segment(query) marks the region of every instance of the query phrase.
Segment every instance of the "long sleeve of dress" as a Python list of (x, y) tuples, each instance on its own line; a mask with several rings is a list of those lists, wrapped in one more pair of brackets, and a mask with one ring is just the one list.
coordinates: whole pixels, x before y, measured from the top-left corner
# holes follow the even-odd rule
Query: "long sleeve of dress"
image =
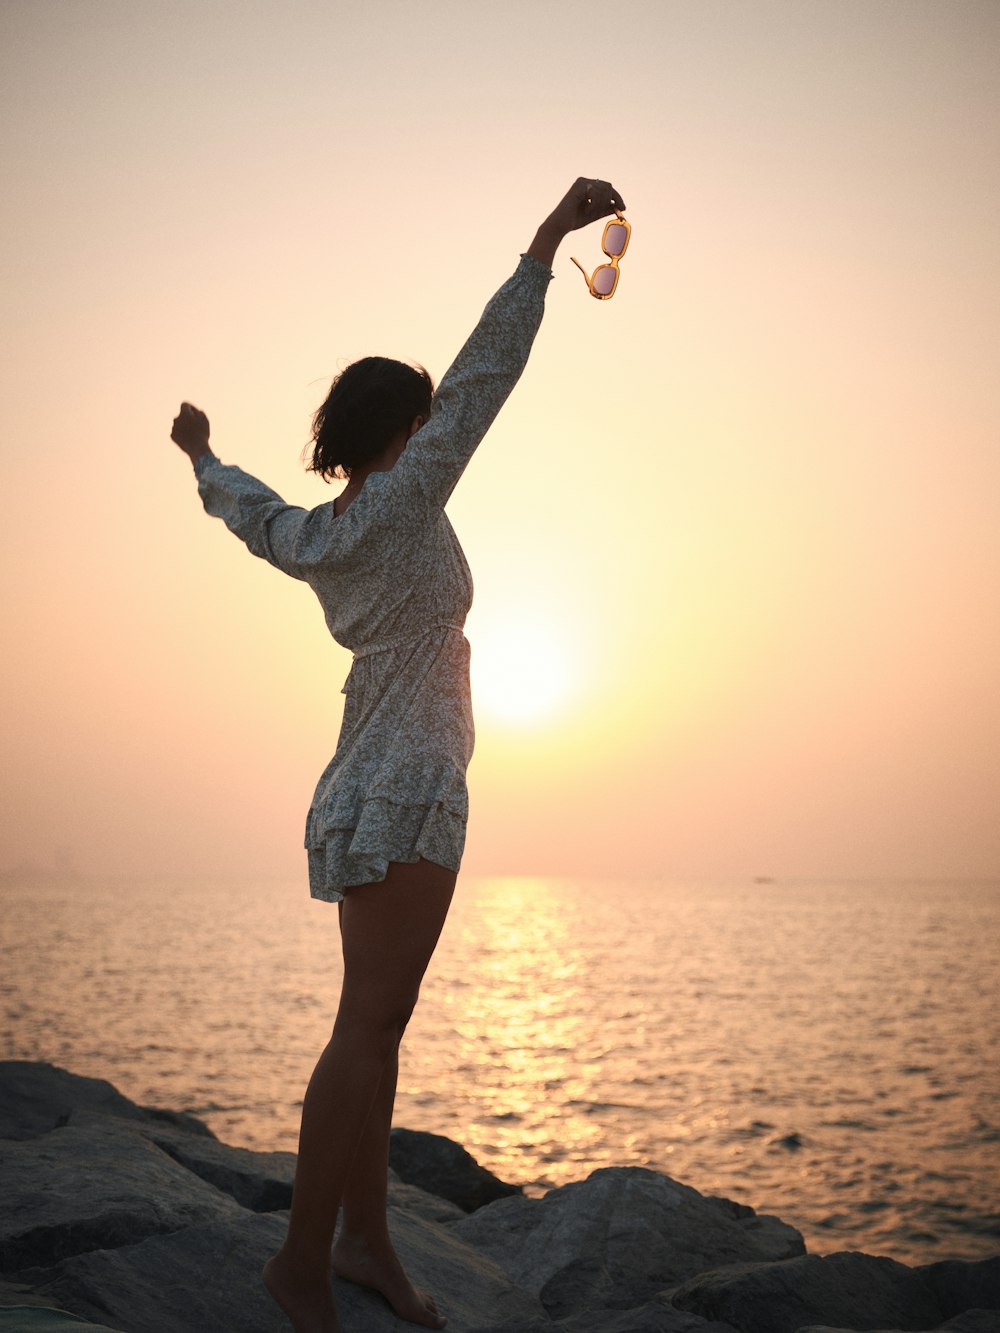
[(310, 511), (288, 504), (265, 484), (236, 466), (223, 464), (213, 453), (200, 457), (195, 465), (199, 491), (206, 511), (211, 515), (222, 518), (229, 530), (244, 541), (250, 551), (293, 577), (306, 580), (309, 569), (321, 563), (327, 555), (335, 519), (332, 501)]
[(413, 436), (393, 469), (387, 488), (417, 504), (421, 498), (428, 507), (443, 508), (471, 457), (522, 374), (543, 315), (545, 292), (553, 274), (546, 264), (524, 254), (516, 270), (489, 301), (477, 325), (441, 381), (432, 403), (430, 421)]

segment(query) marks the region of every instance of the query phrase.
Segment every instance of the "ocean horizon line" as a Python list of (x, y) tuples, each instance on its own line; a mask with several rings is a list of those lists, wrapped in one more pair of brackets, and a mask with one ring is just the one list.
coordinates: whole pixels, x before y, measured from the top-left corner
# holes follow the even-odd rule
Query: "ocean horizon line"
[[(527, 883), (549, 882), (555, 884), (632, 883), (686, 886), (747, 887), (766, 888), (771, 886), (794, 887), (905, 886), (976, 886), (1000, 889), (1000, 873), (985, 875), (936, 874), (931, 875), (885, 874), (880, 875), (791, 874), (740, 871), (729, 874), (686, 875), (668, 871), (576, 874), (521, 870), (472, 870), (460, 872), (460, 882), (521, 881)], [(160, 884), (246, 883), (288, 885), (300, 880), (306, 884), (304, 872), (257, 872), (251, 875), (235, 872), (193, 871), (186, 873), (137, 873), (126, 870), (83, 870), (77, 867), (22, 862), (0, 868), (0, 884), (65, 882), (90, 885), (102, 883)]]

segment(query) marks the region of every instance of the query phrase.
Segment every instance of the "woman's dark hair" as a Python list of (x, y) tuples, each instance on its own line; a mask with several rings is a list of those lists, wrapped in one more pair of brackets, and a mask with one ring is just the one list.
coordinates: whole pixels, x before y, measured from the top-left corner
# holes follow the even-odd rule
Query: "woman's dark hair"
[(377, 457), (400, 431), (408, 428), (415, 417), (429, 418), (434, 385), (425, 368), (381, 357), (366, 357), (351, 364), (334, 378), (328, 397), (312, 418), (312, 456), (306, 467), (328, 481), (335, 477), (349, 478), (353, 469)]

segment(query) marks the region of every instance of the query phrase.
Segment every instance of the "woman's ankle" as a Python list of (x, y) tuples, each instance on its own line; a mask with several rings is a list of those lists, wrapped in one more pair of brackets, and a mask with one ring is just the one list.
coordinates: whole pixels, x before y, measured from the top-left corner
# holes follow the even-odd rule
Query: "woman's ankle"
[(378, 1221), (373, 1220), (360, 1224), (349, 1225), (346, 1221), (337, 1233), (334, 1248), (342, 1247), (346, 1250), (368, 1251), (374, 1253), (384, 1252), (393, 1248), (386, 1220), (384, 1218)]
[(327, 1281), (330, 1267), (330, 1249), (307, 1246), (286, 1241), (281, 1249), (274, 1255), (273, 1260), (280, 1270), (294, 1276), (298, 1281)]

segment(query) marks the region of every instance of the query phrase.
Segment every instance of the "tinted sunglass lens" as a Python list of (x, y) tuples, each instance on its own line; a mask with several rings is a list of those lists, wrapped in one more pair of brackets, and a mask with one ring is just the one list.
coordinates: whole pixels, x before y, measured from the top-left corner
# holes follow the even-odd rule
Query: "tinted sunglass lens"
[(616, 284), (617, 271), (611, 264), (599, 267), (593, 278), (593, 291), (600, 296), (607, 296), (611, 294)]
[(623, 254), (626, 246), (628, 234), (627, 229), (619, 223), (613, 223), (608, 225), (604, 239), (604, 248), (607, 255), (619, 257)]

